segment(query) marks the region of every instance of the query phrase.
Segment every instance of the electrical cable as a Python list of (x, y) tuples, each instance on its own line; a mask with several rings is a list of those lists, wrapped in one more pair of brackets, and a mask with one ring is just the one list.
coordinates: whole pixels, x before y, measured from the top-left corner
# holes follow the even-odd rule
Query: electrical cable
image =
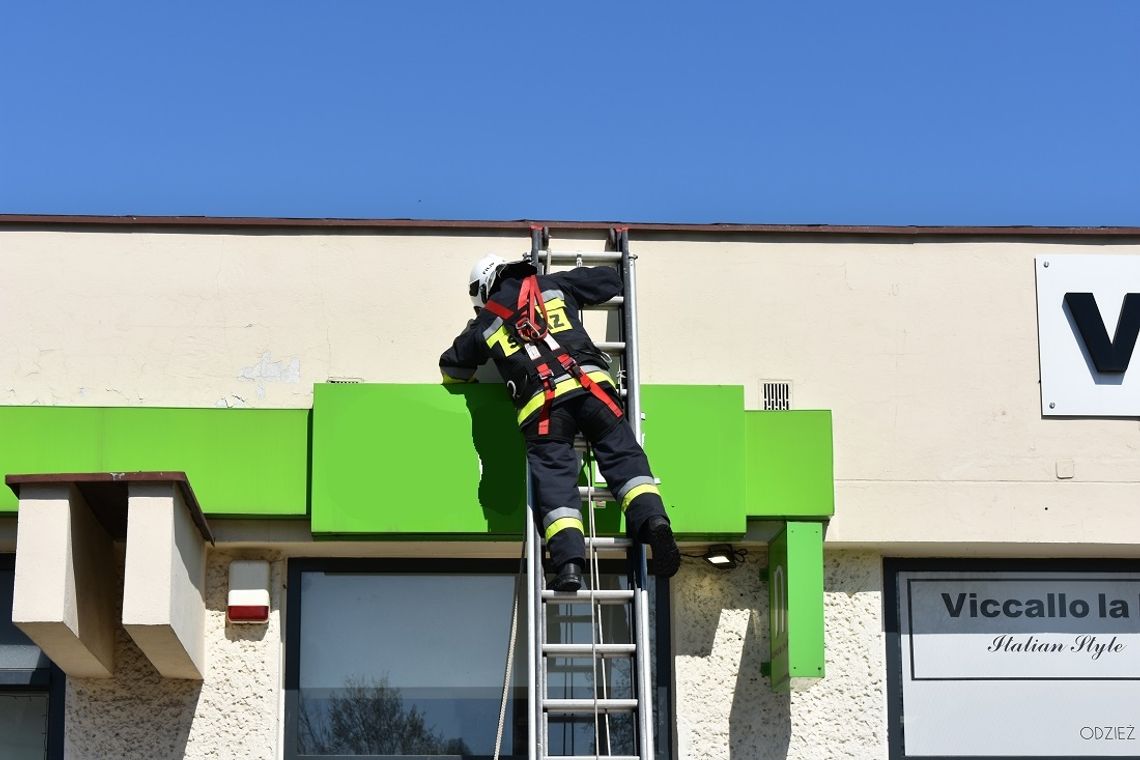
[(516, 576), (512, 609), (509, 640), (503, 690), (499, 712), (498, 723), (493, 756), (494, 760), (499, 760), (501, 747), (501, 743), (505, 722), (505, 716), (513, 665), (514, 652), (517, 638), (517, 622), (521, 580), (525, 572), (526, 554), (525, 542), (524, 541), (520, 563), (520, 569)]

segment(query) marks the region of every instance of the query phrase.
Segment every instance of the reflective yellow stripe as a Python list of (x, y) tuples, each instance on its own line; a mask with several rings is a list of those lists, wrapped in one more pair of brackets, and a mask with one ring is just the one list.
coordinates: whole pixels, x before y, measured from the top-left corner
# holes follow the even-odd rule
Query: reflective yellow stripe
[[(544, 402), (544, 395), (540, 392), (533, 397), (520, 410), (518, 414), (518, 420), (520, 424), (536, 411), (540, 409)], [(571, 377), (556, 384), (555, 389), (555, 398), (568, 392), (582, 388), (576, 379)], [(613, 385), (613, 381), (607, 372), (600, 370), (586, 374), (590, 379), (599, 384)]]
[(573, 327), (566, 313), (564, 301), (558, 297), (545, 302), (547, 310), (547, 324), (548, 328), (551, 333), (559, 333), (570, 329)]
[(453, 377), (444, 373), (442, 376), (442, 384), (446, 385), (457, 384), (470, 383), (474, 381), (474, 377), (463, 379)]
[(640, 495), (647, 493), (661, 494), (657, 486), (653, 484), (643, 484), (631, 489), (625, 496), (622, 501), (621, 506), (622, 511), (625, 511), (633, 500)]
[(515, 339), (513, 334), (507, 326), (505, 323), (485, 340), (489, 348), (494, 349), (497, 345), (502, 351), (505, 356), (511, 356), (520, 349), (520, 345)]
[(548, 542), (556, 533), (568, 528), (575, 528), (580, 532), (584, 533), (582, 521), (578, 518), (566, 517), (554, 521), (547, 529), (545, 533), (545, 538)]

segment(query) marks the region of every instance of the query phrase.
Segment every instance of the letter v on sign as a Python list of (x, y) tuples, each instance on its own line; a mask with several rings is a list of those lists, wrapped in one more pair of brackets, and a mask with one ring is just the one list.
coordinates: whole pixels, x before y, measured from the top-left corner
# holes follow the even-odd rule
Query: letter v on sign
[(1124, 298), (1114, 337), (1110, 341), (1093, 293), (1085, 292), (1072, 292), (1064, 294), (1064, 302), (1073, 318), (1081, 338), (1097, 371), (1103, 373), (1124, 373), (1128, 367), (1140, 330), (1140, 293), (1127, 293)]

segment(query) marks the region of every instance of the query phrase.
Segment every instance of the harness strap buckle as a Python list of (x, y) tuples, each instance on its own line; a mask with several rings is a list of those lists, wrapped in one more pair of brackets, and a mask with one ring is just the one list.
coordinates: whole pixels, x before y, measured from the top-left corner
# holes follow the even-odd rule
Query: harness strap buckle
[(522, 340), (529, 343), (536, 343), (542, 341), (547, 333), (546, 327), (539, 327), (532, 320), (525, 316), (516, 321), (515, 328), (518, 337)]
[(557, 357), (562, 367), (574, 377), (576, 378), (580, 378), (582, 374), (581, 368), (575, 360), (567, 353), (563, 353)]

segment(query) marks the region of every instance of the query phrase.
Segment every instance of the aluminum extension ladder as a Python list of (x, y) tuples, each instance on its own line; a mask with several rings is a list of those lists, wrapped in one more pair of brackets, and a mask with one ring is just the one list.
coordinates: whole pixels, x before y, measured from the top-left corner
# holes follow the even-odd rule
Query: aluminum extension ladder
[[(531, 707), (528, 723), (528, 760), (652, 760), (654, 756), (654, 725), (649, 636), (649, 600), (645, 546), (625, 538), (598, 537), (595, 530), (593, 485), (580, 488), (588, 527), (586, 539), (587, 555), (583, 589), (577, 592), (556, 592), (545, 588), (542, 539), (529, 513), (526, 546), (528, 622), (528, 701)], [(614, 374), (626, 416), (638, 440), (642, 441), (637, 334), (635, 258), (629, 254), (628, 230), (615, 228), (610, 235), (610, 252), (552, 252), (547, 230), (532, 227), (531, 261), (541, 273), (548, 273), (554, 265), (612, 265), (618, 268), (623, 280), (623, 294), (593, 309), (617, 309), (621, 315), (618, 341), (596, 341), (597, 348), (620, 359), (621, 372)], [(547, 641), (549, 608), (566, 604), (589, 608), (590, 643), (563, 643)], [(585, 754), (551, 754), (550, 725), (552, 716), (557, 720), (593, 720), (593, 750)], [(582, 665), (576, 672), (592, 673), (590, 697), (553, 698), (549, 692), (552, 663), (555, 659), (568, 662), (589, 662), (589, 671)], [(630, 571), (628, 589), (599, 589), (599, 554), (625, 549)], [(630, 625), (632, 643), (607, 643), (603, 608), (611, 605), (625, 605)], [(615, 699), (608, 694), (607, 661), (622, 657), (630, 662), (630, 696)], [(611, 715), (631, 716), (623, 719), (628, 730), (631, 717), (633, 753), (612, 754)], [(528, 470), (528, 512), (533, 509), (531, 484)], [(592, 462), (588, 482), (593, 483)], [(566, 674), (573, 686), (573, 672)]]

